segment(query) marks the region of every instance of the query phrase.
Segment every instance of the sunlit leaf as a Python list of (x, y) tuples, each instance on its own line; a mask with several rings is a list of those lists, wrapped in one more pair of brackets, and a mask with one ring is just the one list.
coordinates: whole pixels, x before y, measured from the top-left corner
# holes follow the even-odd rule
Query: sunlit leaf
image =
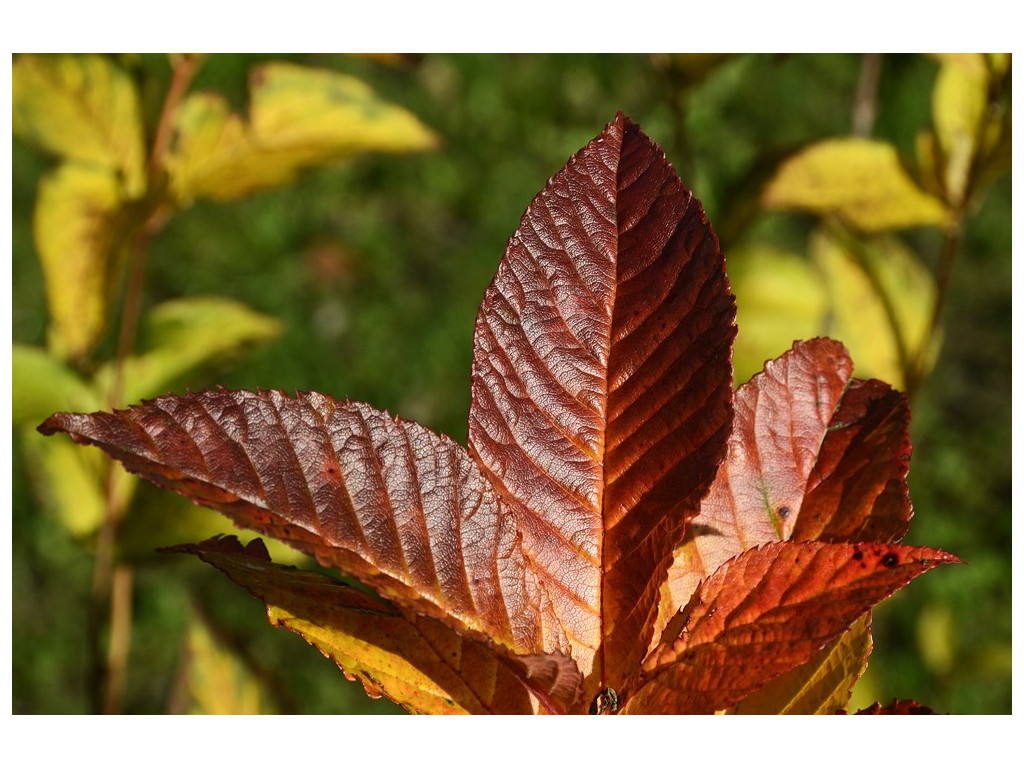
[(723, 454), (731, 415), (731, 369), (728, 352), (734, 335), (734, 304), (724, 273), (724, 258), (699, 203), (679, 180), (659, 149), (630, 122), (619, 119), (569, 161), (529, 206), (484, 297), (476, 323), (469, 431), (470, 450), (515, 514), (528, 559), (542, 575), (588, 684), (588, 698), (604, 687), (620, 688), (635, 675), (652, 634), (660, 584), (688, 517), (693, 516)]
[(951, 204), (956, 205), (964, 198), (970, 178), (971, 167), (981, 136), (984, 132), (989, 82), (988, 69), (982, 54), (962, 54), (957, 58), (943, 60), (933, 92), (932, 110), (935, 129), (943, 155), (945, 189)]
[(870, 629), (870, 611), (856, 621), (852, 627), (816, 653), (810, 661), (774, 679), (763, 688), (741, 700), (729, 713), (733, 714), (833, 714), (848, 707), (853, 687), (867, 666), (867, 659), (872, 647)]
[(111, 177), (117, 179), (127, 197), (137, 197), (144, 191), (145, 181), (143, 132), (138, 95), (130, 76), (107, 57), (94, 54), (22, 55), (15, 58), (12, 69), (12, 109), (14, 134), (66, 159), (109, 172)]
[(857, 138), (827, 139), (802, 150), (780, 165), (777, 174), (764, 191), (762, 200), (765, 207), (803, 210), (820, 215), (833, 215), (855, 228), (868, 233), (926, 225), (944, 225), (948, 220), (948, 211), (940, 200), (926, 193), (914, 182), (900, 163), (895, 148), (887, 143)]
[[(271, 340), (280, 333), (281, 327), (278, 321), (230, 299), (210, 296), (194, 296), (164, 302), (154, 307), (142, 318), (136, 353), (125, 360), (122, 371), (123, 381), (122, 402), (129, 403), (160, 394), (204, 365), (223, 362), (238, 356), (245, 347)], [(115, 366), (113, 362), (101, 367), (96, 377), (97, 383), (109, 390), (113, 383)]]
[(630, 713), (707, 714), (732, 706), (780, 675), (807, 661), (823, 646), (873, 606), (926, 571), (941, 564), (960, 562), (957, 558), (938, 550), (877, 543), (779, 542), (748, 550), (726, 563), (698, 587), (687, 606), (669, 624), (659, 644), (644, 663), (644, 673), (626, 708)]
[(698, 583), (716, 571), (724, 562), (746, 550), (765, 544), (788, 539), (801, 513), (804, 498), (831, 420), (852, 375), (852, 362), (842, 345), (826, 338), (797, 343), (790, 352), (765, 365), (765, 370), (736, 391), (734, 421), (727, 457), (689, 527), (662, 588), (661, 625), (674, 615), (690, 598)]
[[(578, 696), (580, 677), (568, 656), (514, 658), (486, 643), (463, 637), (437, 620), (403, 611), (395, 605), (341, 583), (322, 574), (281, 567), (272, 563), (259, 539), (244, 547), (232, 537), (174, 549), (193, 553), (219, 569), (266, 604), (270, 623), (296, 632), (338, 664), (350, 679), (359, 679), (371, 696), (385, 695), (414, 712), (457, 714), (532, 713), (538, 705), (529, 693), (539, 695), (553, 711), (566, 711)], [(532, 683), (531, 690), (524, 685), (524, 678)]]
[[(482, 301), (475, 332), (468, 451), (447, 438), (366, 405), (312, 393), (210, 391), (161, 397), (117, 413), (55, 414), (38, 428), (102, 447), (131, 471), (303, 551), (376, 591), (374, 597), (325, 577), (273, 567), (264, 550), (221, 539), (178, 548), (214, 563), (267, 604), (271, 621), (300, 633), (375, 694), (388, 695), (414, 711), (713, 712), (728, 709), (762, 688), (780, 708), (814, 711), (840, 703), (859, 673), (865, 635), (841, 635), (875, 604), (951, 554), (893, 544), (909, 522), (907, 414), (904, 399), (881, 382), (851, 380), (852, 361), (842, 344), (825, 338), (797, 344), (733, 394), (731, 361), (735, 308), (717, 239), (692, 193), (683, 186), (657, 146), (621, 114), (557, 173), (529, 206)], [(801, 525), (817, 535), (854, 541), (797, 542)]]
[(930, 322), (936, 291), (935, 279), (914, 252), (892, 235), (855, 243), (856, 252), (828, 233), (818, 230), (812, 236), (810, 246), (812, 257), (823, 275), (830, 300), (831, 313), (825, 332), (848, 347), (860, 373), (887, 381), (901, 389), (905, 387), (904, 374), (906, 362), (918, 359), (922, 345), (930, 344), (924, 357), (925, 373), (932, 367), (941, 344), (941, 334), (929, 338)]
[(48, 346), (58, 357), (80, 359), (87, 355), (99, 341), (107, 322), (112, 294), (121, 260), (119, 249), (125, 223), (119, 215), (123, 202), (120, 183), (113, 171), (77, 164), (63, 164), (40, 180), (33, 225), (34, 237), (43, 274), (51, 322), (48, 332)]
[(351, 76), (278, 62), (255, 67), (250, 80), (250, 113), (247, 120), (232, 112), (221, 96), (203, 92), (192, 94), (183, 102), (176, 118), (177, 141), (165, 162), (175, 196), (185, 204), (197, 198), (228, 200), (290, 182), (303, 169), (345, 159), (366, 151), (407, 152), (433, 148), (437, 142), (435, 135), (407, 111), (380, 99), (366, 84)]
[(439, 619), (468, 634), (479, 633), (521, 654), (549, 650), (564, 643), (538, 581), (526, 574), (513, 523), (464, 449), (414, 423), (394, 419), (361, 403), (339, 402), (315, 393), (291, 397), (276, 391), (253, 393), (218, 390), (181, 397), (170, 395), (121, 412), (86, 415), (59, 414), (43, 424), (42, 431), (66, 430), (76, 441), (100, 445), (134, 472), (226, 514), (238, 524), (267, 533), (372, 586), (389, 599)]

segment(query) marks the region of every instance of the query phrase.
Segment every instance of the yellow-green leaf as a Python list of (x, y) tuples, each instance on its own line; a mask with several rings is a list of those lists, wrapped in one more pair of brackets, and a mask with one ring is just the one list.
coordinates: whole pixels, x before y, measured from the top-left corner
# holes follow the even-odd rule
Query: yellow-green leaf
[(900, 389), (905, 388), (904, 362), (917, 360), (922, 344), (929, 343), (923, 373), (930, 369), (941, 343), (938, 334), (928, 342), (928, 330), (936, 289), (934, 278), (913, 252), (892, 235), (852, 243), (849, 248), (822, 230), (811, 235), (811, 254), (824, 275), (832, 309), (825, 333), (846, 345), (857, 364), (858, 373), (864, 378), (876, 377)]
[(302, 169), (342, 160), (357, 154), (371, 151), (402, 152), (425, 150), (436, 146), (437, 137), (409, 112), (382, 100), (362, 81), (344, 74), (273, 62), (254, 69), (251, 79), (251, 108), (248, 122), (230, 111), (224, 99), (209, 93), (192, 94), (182, 105), (176, 120), (177, 141), (165, 163), (174, 193), (183, 204), (198, 198), (226, 200), (291, 182)]
[(127, 197), (141, 196), (145, 185), (143, 130), (137, 91), (129, 75), (104, 56), (62, 54), (58, 55), (23, 55), (16, 58), (12, 68), (12, 112), (14, 133), (47, 151), (55, 153), (68, 160), (96, 166), (119, 174)]
[(983, 54), (962, 54), (958, 57), (943, 59), (933, 92), (932, 110), (935, 129), (944, 160), (943, 176), (948, 199), (953, 206), (962, 201), (970, 180), (971, 165), (977, 151), (980, 138), (984, 130), (988, 97), (989, 75)]
[(339, 73), (278, 62), (262, 65), (253, 71), (251, 82), (252, 97), (251, 118), (253, 134), (261, 147), (297, 152), (307, 151), (321, 162), (327, 159), (365, 151), (407, 152), (435, 148), (438, 138), (407, 110), (390, 104), (379, 98), (368, 85), (356, 78)]
[(872, 647), (870, 628), (871, 613), (868, 612), (855, 622), (845, 633), (829, 643), (808, 662), (777, 678), (742, 701), (731, 710), (730, 714), (835, 714), (838, 709), (848, 709), (852, 690), (867, 666), (867, 659)]
[(119, 215), (123, 202), (120, 184), (114, 171), (79, 164), (63, 164), (40, 181), (33, 225), (35, 242), (43, 273), (51, 321), (48, 333), (48, 346), (58, 357), (80, 359), (89, 353), (100, 339), (106, 324), (115, 275), (120, 265), (119, 245), (123, 224)]
[(101, 404), (93, 389), (64, 363), (40, 348), (14, 343), (12, 350), (12, 391), (13, 399), (12, 420), (15, 425), (28, 424), (34, 427), (53, 412), (63, 410), (79, 410), (90, 411), (98, 409)]
[(733, 360), (735, 385), (740, 385), (763, 368), (765, 361), (775, 359), (791, 348), (795, 340), (812, 338), (823, 334), (828, 299), (821, 275), (812, 263), (798, 255), (763, 246), (756, 246), (729, 253), (729, 279), (737, 302), (737, 324), (740, 331), (734, 344)]
[[(282, 327), (276, 319), (259, 313), (240, 303), (226, 298), (210, 296), (195, 296), (165, 302), (154, 307), (142, 320), (136, 354), (125, 360), (123, 372), (122, 404), (129, 404), (164, 393), (183, 378), (204, 365), (223, 362), (236, 357), (248, 346), (265, 342), (279, 335)], [(95, 376), (100, 389), (109, 391), (114, 379), (114, 363), (107, 363)]]
[[(75, 537), (86, 538), (95, 533), (106, 515), (106, 470), (110, 460), (102, 456), (88, 455), (69, 442), (48, 440), (36, 432), (33, 424), (26, 424), (22, 432), (22, 446), (33, 485), (44, 509), (56, 519)], [(136, 485), (138, 477), (117, 471), (112, 477), (114, 497), (118, 502), (127, 499)]]
[(925, 225), (944, 225), (948, 220), (948, 211), (940, 200), (922, 190), (911, 178), (901, 164), (895, 148), (887, 143), (856, 138), (829, 139), (812, 145), (783, 162), (763, 193), (762, 202), (766, 207), (804, 210), (820, 215), (834, 215), (853, 227), (866, 232), (876, 232)]

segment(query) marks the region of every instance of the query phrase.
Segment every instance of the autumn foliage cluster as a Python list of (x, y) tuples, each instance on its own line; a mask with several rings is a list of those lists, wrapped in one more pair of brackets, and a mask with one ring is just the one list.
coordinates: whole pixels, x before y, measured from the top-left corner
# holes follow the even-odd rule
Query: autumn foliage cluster
[(526, 210), (479, 308), (474, 337), (468, 447), (368, 405), (314, 393), (211, 391), (159, 397), (123, 411), (53, 415), (39, 429), (102, 447), (134, 473), (223, 513), (240, 526), (280, 540), (373, 590), (374, 595), (323, 574), (274, 564), (261, 543), (222, 537), (178, 548), (214, 565), (265, 603), (271, 622), (301, 635), (375, 695), (385, 695), (412, 711), (431, 713), (596, 713), (833, 712), (844, 710), (870, 652), (870, 609), (929, 568), (959, 560), (943, 551), (899, 544), (913, 515), (906, 480), (911, 451), (906, 397), (881, 381), (856, 379), (847, 349), (828, 338), (799, 342), (735, 392), (731, 373), (736, 311), (718, 239), (697, 202), (658, 147), (621, 113), (553, 177)]

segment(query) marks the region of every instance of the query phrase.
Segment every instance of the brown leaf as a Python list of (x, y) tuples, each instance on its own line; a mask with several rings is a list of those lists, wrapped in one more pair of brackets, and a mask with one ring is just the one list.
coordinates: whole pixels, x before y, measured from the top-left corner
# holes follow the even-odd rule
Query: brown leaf
[(266, 604), (270, 622), (299, 634), (337, 663), (350, 679), (359, 679), (372, 697), (384, 695), (412, 711), (429, 713), (528, 714), (538, 709), (562, 713), (570, 710), (578, 697), (582, 680), (572, 660), (561, 654), (515, 657), (493, 644), (464, 637), (435, 619), (412, 613), (379, 598), (340, 583), (324, 575), (272, 564), (262, 541), (257, 538), (244, 547), (234, 536), (164, 550), (191, 553), (214, 566)]
[(843, 345), (827, 338), (795, 343), (790, 351), (765, 365), (765, 370), (740, 387), (735, 396), (735, 416), (727, 457), (677, 553), (663, 593), (662, 621), (666, 621), (688, 600), (698, 582), (713, 573), (722, 563), (746, 550), (770, 542), (789, 539), (798, 516), (833, 414), (852, 374), (852, 364)]
[(643, 675), (635, 693), (626, 695), (625, 713), (708, 714), (727, 708), (788, 670), (804, 663), (867, 610), (927, 570), (941, 564), (961, 561), (939, 550), (878, 543), (777, 542), (749, 550), (726, 563), (701, 584), (684, 610), (668, 624), (660, 643), (644, 663)]
[(155, 399), (122, 412), (54, 415), (39, 428), (45, 434), (63, 430), (79, 443), (97, 444), (134, 472), (227, 515), (239, 525), (271, 535), (360, 580), (401, 605), (433, 616), (459, 631), (490, 639), (525, 654), (560, 648), (557, 624), (550, 618), (541, 588), (524, 566), (512, 517), (501, 509), (486, 480), (461, 446), (416, 424), (393, 418), (362, 403), (340, 402), (312, 392), (293, 399), (278, 391), (238, 392), (221, 390)]
[[(932, 709), (913, 700), (904, 700), (894, 699), (891, 705), (883, 706), (877, 702), (866, 708), (860, 710), (854, 714), (861, 715), (926, 715), (935, 714)], [(844, 710), (838, 714), (847, 714)]]
[(731, 347), (735, 306), (725, 278), (723, 256), (698, 200), (683, 186), (658, 147), (622, 114), (568, 162), (527, 209), (483, 302), (476, 324), (469, 434), (470, 450), (515, 515), (530, 565), (540, 573), (593, 695), (600, 687), (621, 687), (634, 677), (652, 634), (659, 588), (688, 516), (694, 515), (722, 457), (731, 419)]
[(905, 396), (882, 382), (853, 380), (831, 421), (808, 485), (792, 536), (794, 540), (899, 541), (906, 534), (913, 513), (907, 485), (911, 448), (909, 433), (910, 412)]

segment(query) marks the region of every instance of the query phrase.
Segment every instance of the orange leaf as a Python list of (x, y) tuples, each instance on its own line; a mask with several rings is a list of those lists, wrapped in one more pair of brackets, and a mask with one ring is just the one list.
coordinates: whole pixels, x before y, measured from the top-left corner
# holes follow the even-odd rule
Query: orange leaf
[(815, 653), (870, 608), (924, 572), (940, 564), (960, 562), (956, 557), (937, 550), (876, 543), (777, 542), (747, 551), (726, 563), (698, 587), (687, 606), (669, 623), (658, 646), (644, 663), (643, 675), (635, 693), (628, 697), (627, 713), (708, 714), (730, 707), (783, 673), (810, 660)]

